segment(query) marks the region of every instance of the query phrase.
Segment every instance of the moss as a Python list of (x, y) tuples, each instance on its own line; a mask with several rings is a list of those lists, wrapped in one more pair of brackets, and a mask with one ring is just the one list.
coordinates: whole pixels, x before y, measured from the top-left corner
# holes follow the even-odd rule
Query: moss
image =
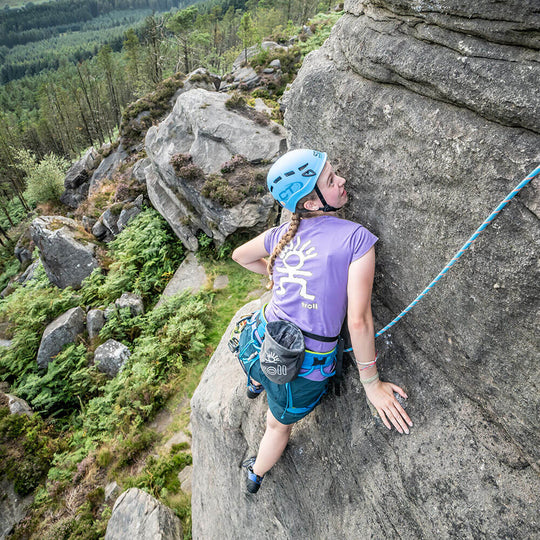
[[(185, 76), (181, 73), (177, 73), (157, 85), (156, 90), (153, 91), (127, 106), (123, 114), (120, 131), (126, 147), (133, 146), (142, 140), (146, 132), (152, 124), (153, 120), (157, 120), (166, 114), (170, 109), (170, 100), (178, 89), (183, 87)], [(136, 120), (142, 112), (148, 112), (148, 116)]]
[(225, 207), (232, 207), (238, 204), (247, 198), (259, 195), (265, 192), (265, 184), (266, 172), (253, 166), (242, 156), (237, 155), (221, 166), (221, 174), (215, 174), (208, 176), (201, 190), (201, 194)]
[(119, 202), (110, 206), (108, 209), (114, 217), (115, 216), (119, 216), (122, 211), (123, 207), (124, 209), (124, 204), (120, 202)]
[(199, 82), (204, 82), (208, 84), (213, 84), (213, 81), (211, 77), (207, 74), (196, 73), (190, 77), (188, 81), (192, 83)]
[(200, 179), (204, 179), (204, 174), (203, 170), (192, 162), (192, 156), (189, 154), (176, 154), (171, 157), (170, 162), (177, 175), (185, 180), (192, 181)]
[(225, 103), (225, 107), (230, 110), (239, 110), (243, 109), (247, 107), (247, 102), (245, 97), (238, 92), (233, 92), (230, 97)]

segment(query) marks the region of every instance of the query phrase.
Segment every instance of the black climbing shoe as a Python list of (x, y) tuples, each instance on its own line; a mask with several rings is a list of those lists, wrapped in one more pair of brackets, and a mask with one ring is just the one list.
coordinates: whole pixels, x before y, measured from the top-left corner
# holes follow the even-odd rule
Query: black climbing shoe
[(256, 385), (252, 383), (249, 383), (247, 387), (247, 398), (252, 399), (256, 398), (264, 391), (264, 387), (261, 385)]
[(256, 460), (256, 455), (243, 462), (242, 466), (247, 470), (247, 481), (246, 486), (248, 492), (253, 494), (258, 491), (263, 480), (264, 476), (259, 476), (254, 473), (252, 467)]

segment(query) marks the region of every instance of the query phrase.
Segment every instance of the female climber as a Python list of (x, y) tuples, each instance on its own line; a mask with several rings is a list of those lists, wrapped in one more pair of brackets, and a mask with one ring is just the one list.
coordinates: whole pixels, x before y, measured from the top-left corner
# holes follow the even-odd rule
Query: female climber
[(293, 213), (289, 222), (270, 229), (236, 249), (231, 257), (248, 270), (269, 276), (273, 292), (271, 301), (250, 319), (248, 325), (255, 325), (254, 339), (263, 340), (266, 325), (274, 321), (290, 321), (300, 329), (305, 341), (305, 354), (298, 377), (284, 385), (267, 378), (256, 353), (242, 365), (248, 376), (248, 397), (253, 398), (266, 391), (269, 406), (266, 430), (260, 444), (258, 454), (244, 462), (247, 473), (247, 488), (250, 493), (257, 493), (265, 474), (278, 460), (286, 447), (293, 424), (312, 411), (326, 391), (328, 381), (335, 371), (336, 343), (346, 315), (355, 358), (367, 397), (388, 429), (393, 425), (399, 433), (408, 433), (412, 422), (396, 398), (394, 392), (406, 398), (405, 392), (398, 385), (378, 379), (371, 305), (371, 295), (374, 276), (376, 237), (360, 225), (336, 216), (336, 211), (346, 204), (348, 196), (344, 187), (346, 180), (335, 173), (325, 153), (306, 149), (291, 150), (274, 163), (267, 176), (268, 187), (278, 203)]

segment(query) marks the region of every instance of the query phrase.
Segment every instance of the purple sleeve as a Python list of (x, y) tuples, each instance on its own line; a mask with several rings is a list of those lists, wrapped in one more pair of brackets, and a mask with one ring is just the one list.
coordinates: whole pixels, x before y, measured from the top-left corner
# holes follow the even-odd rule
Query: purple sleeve
[(352, 253), (351, 262), (352, 262), (360, 258), (369, 251), (369, 250), (377, 241), (379, 239), (365, 228), (360, 225), (355, 231), (351, 237), (352, 245)]
[(288, 228), (288, 223), (269, 229), (265, 234), (264, 241), (264, 246), (267, 252), (271, 254), (273, 250), (279, 241), (283, 233), (284, 229)]

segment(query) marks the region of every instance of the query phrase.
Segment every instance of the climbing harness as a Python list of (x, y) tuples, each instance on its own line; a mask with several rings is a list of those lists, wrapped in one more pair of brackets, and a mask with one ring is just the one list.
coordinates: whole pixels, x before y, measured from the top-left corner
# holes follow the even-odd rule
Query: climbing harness
[[(240, 319), (233, 329), (228, 344), (230, 349), (238, 359), (247, 377), (247, 387), (252, 383), (251, 376), (251, 370), (260, 356), (262, 345), (264, 341), (268, 322), (264, 315), (265, 305), (259, 310)], [(338, 345), (328, 352), (324, 353), (316, 352), (306, 349), (304, 353), (304, 358), (297, 376), (307, 378), (315, 371), (319, 372), (326, 380), (332, 377), (341, 367), (339, 354), (343, 352), (340, 336), (330, 337), (321, 336), (300, 330), (304, 336), (324, 342), (332, 342), (338, 340)], [(314, 402), (306, 407), (294, 407), (290, 382), (283, 382), (287, 395), (287, 403), (282, 415), (282, 419), (286, 413), (300, 414), (310, 411), (319, 401), (326, 392), (326, 388)]]
[[(540, 173), (540, 165), (514, 188), (508, 195), (486, 219), (482, 224), (450, 261), (430, 284), (426, 287), (422, 293), (394, 319), (387, 325), (375, 334), (376, 338), (383, 334), (396, 323), (420, 301), (435, 285), (448, 271), (457, 261), (476, 239), (480, 234), (497, 216), (508, 203), (512, 199), (536, 176)], [(347, 349), (346, 352), (352, 351), (352, 349)]]

